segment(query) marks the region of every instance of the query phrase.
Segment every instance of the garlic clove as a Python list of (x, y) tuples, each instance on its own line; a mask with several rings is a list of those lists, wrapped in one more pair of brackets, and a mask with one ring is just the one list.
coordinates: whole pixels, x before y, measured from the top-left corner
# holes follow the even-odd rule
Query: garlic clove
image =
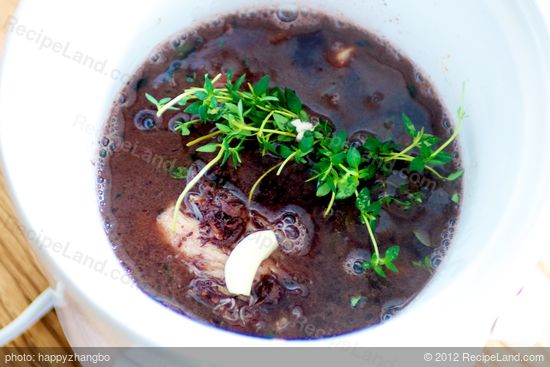
[(278, 248), (278, 242), (275, 233), (269, 229), (265, 231), (260, 231), (250, 234), (240, 241), (230, 255), (225, 265), (225, 280), (227, 288), (230, 293), (239, 295), (250, 296), (254, 279), (260, 265), (265, 260)]

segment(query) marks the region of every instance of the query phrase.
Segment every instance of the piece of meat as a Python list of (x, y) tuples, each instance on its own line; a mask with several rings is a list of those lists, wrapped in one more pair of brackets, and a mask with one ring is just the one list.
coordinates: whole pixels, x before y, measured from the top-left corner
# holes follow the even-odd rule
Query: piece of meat
[(207, 180), (202, 180), (198, 186), (198, 192), (191, 193), (186, 200), (186, 206), (190, 208), (199, 220), (201, 238), (216, 245), (224, 247), (231, 247), (242, 236), (246, 229), (249, 218), (249, 214), (246, 205), (237, 195), (227, 188), (218, 187), (213, 183)]
[[(174, 205), (169, 206), (156, 218), (159, 229), (164, 235), (168, 243), (178, 251), (182, 260), (194, 276), (187, 289), (187, 295), (200, 304), (211, 309), (212, 313), (223, 319), (226, 323), (244, 326), (260, 324), (259, 312), (262, 304), (277, 304), (287, 292), (307, 296), (309, 287), (304, 283), (298, 282), (294, 276), (284, 269), (285, 260), (290, 256), (302, 256), (308, 252), (311, 244), (313, 225), (306, 213), (298, 208), (291, 206), (270, 218), (264, 217), (254, 210), (246, 209), (246, 222), (243, 217), (239, 206), (226, 206), (218, 200), (219, 208), (227, 213), (243, 219), (244, 230), (223, 245), (204, 234), (205, 217), (209, 214), (200, 210), (198, 203), (188, 199), (186, 207), (177, 212), (174, 228)], [(274, 230), (280, 242), (280, 250), (274, 252), (271, 257), (261, 263), (253, 283), (253, 291), (251, 297), (238, 296), (228, 293), (225, 282), (225, 265), (231, 252), (240, 240), (247, 234), (266, 229)], [(209, 200), (216, 197), (229, 199), (233, 202), (235, 195), (227, 189), (211, 187), (207, 190), (220, 190), (208, 192)], [(228, 198), (227, 192), (232, 193)]]
[[(196, 276), (201, 278), (210, 277), (224, 282), (224, 272), (225, 264), (231, 251), (230, 247), (221, 247), (211, 242), (207, 242), (201, 237), (200, 228), (200, 222), (196, 219), (179, 211), (176, 216), (176, 226), (174, 232), (173, 220), (174, 206), (170, 206), (158, 216), (157, 221), (161, 230), (171, 244), (181, 252), (184, 261), (189, 268)], [(257, 281), (261, 276), (271, 274), (276, 268), (273, 261), (266, 260), (260, 267), (256, 276)]]

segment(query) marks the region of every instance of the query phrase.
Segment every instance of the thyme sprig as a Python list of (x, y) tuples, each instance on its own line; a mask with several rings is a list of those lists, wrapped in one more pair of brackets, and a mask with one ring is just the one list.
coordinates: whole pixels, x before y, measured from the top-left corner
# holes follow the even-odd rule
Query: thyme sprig
[[(324, 215), (330, 215), (335, 202), (354, 198), (359, 219), (367, 228), (373, 249), (371, 259), (362, 265), (365, 270), (371, 269), (381, 277), (386, 277), (385, 268), (393, 272), (399, 271), (394, 263), (399, 254), (399, 246), (389, 246), (382, 257), (375, 235), (377, 222), (383, 206), (392, 202), (403, 203), (400, 198), (384, 195), (378, 198), (371, 190), (374, 179), (380, 176), (386, 177), (390, 174), (384, 171), (377, 162), (401, 161), (407, 163), (411, 172), (428, 171), (440, 180), (454, 181), (464, 173), (462, 169), (445, 177), (436, 169), (452, 162), (453, 156), (445, 150), (456, 138), (465, 115), (462, 106), (458, 113), (458, 126), (452, 135), (444, 142), (438, 137), (417, 129), (407, 115), (402, 116), (404, 128), (413, 141), (402, 149), (392, 141), (383, 142), (371, 135), (361, 146), (350, 145), (345, 131), (336, 131), (329, 122), (321, 118), (318, 123), (313, 124), (295, 91), (288, 88), (270, 87), (270, 76), (264, 76), (255, 84), (246, 83), (246, 75), (242, 75), (234, 82), (231, 71), (224, 77), (221, 73), (211, 79), (205, 74), (203, 86), (188, 88), (177, 97), (158, 100), (146, 93), (146, 98), (157, 107), (159, 117), (168, 111), (182, 110), (193, 117), (187, 121), (178, 121), (175, 130), (184, 136), (189, 136), (195, 124), (210, 124), (212, 131), (186, 143), (188, 147), (199, 145), (198, 152), (215, 154), (211, 160), (188, 182), (177, 200), (174, 215), (174, 231), (176, 227), (176, 215), (189, 191), (216, 165), (224, 166), (230, 159), (236, 169), (243, 163), (241, 152), (252, 142), (256, 143), (260, 154), (274, 157), (280, 160), (258, 178), (247, 195), (250, 202), (262, 181), (271, 174), (280, 175), (289, 164), (301, 164), (310, 166), (311, 176), (307, 181), (315, 181), (317, 185), (316, 196), (329, 198)], [(408, 192), (408, 207), (422, 202), (421, 194)]]

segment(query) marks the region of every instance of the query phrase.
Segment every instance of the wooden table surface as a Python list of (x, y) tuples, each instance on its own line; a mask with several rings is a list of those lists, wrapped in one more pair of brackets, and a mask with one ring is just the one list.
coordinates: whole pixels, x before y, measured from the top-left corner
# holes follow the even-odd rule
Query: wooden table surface
[[(0, 327), (6, 325), (24, 310), (26, 306), (46, 288), (48, 284), (32, 254), (28, 243), (19, 229), (13, 223), (12, 219), (16, 218), (11, 201), (5, 190), (4, 177), (0, 171)], [(50, 313), (25, 333), (10, 344), (10, 346), (47, 346), (52, 347), (59, 346), (66, 347), (68, 344), (54, 311)], [(0, 49), (1, 51), (6, 31), (5, 25), (7, 19), (15, 10), (18, 0), (0, 0), (0, 21), (3, 27), (0, 33)], [(550, 251), (548, 251), (538, 265), (537, 271), (543, 276), (550, 279)], [(536, 344), (542, 346), (550, 346), (550, 327), (546, 327), (545, 337)], [(507, 346), (506, 341), (489, 340), (487, 345), (494, 346)]]

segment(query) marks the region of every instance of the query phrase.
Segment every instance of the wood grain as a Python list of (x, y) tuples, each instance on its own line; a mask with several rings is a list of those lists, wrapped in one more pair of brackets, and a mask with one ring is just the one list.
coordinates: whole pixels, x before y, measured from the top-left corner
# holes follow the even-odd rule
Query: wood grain
[[(23, 234), (17, 225), (17, 220), (12, 206), (4, 188), (4, 177), (0, 174), (0, 326), (6, 325), (24, 310), (26, 306), (44, 290), (48, 287), (48, 283), (42, 274)], [(34, 326), (27, 332), (10, 344), (12, 346), (69, 346), (53, 311), (42, 320)]]
[[(29, 245), (17, 225), (17, 219), (10, 200), (5, 190), (4, 179), (2, 172), (0, 172), (0, 327), (6, 325), (25, 309), (31, 301), (49, 286), (32, 254)], [(12, 342), (9, 346), (31, 346), (68, 347), (68, 343), (63, 333), (54, 311), (48, 315), (21, 336)], [(0, 51), (6, 35), (6, 21), (16, 8), (18, 0), (0, 0), (0, 21), (3, 27), (0, 33)], [(538, 270), (545, 278), (550, 278), (550, 248), (538, 265)], [(546, 317), (546, 330), (545, 337), (536, 345), (541, 346), (550, 346), (550, 317)], [(498, 341), (492, 340), (488, 342), (488, 347), (512, 347), (505, 341)], [(546, 360), (550, 360), (549, 355)]]
[(0, 3), (0, 24), (2, 25), (2, 29), (0, 31), (0, 54), (1, 54), (3, 47), (4, 40), (6, 35), (6, 22), (12, 14), (14, 14), (16, 8), (19, 0), (2, 0)]

